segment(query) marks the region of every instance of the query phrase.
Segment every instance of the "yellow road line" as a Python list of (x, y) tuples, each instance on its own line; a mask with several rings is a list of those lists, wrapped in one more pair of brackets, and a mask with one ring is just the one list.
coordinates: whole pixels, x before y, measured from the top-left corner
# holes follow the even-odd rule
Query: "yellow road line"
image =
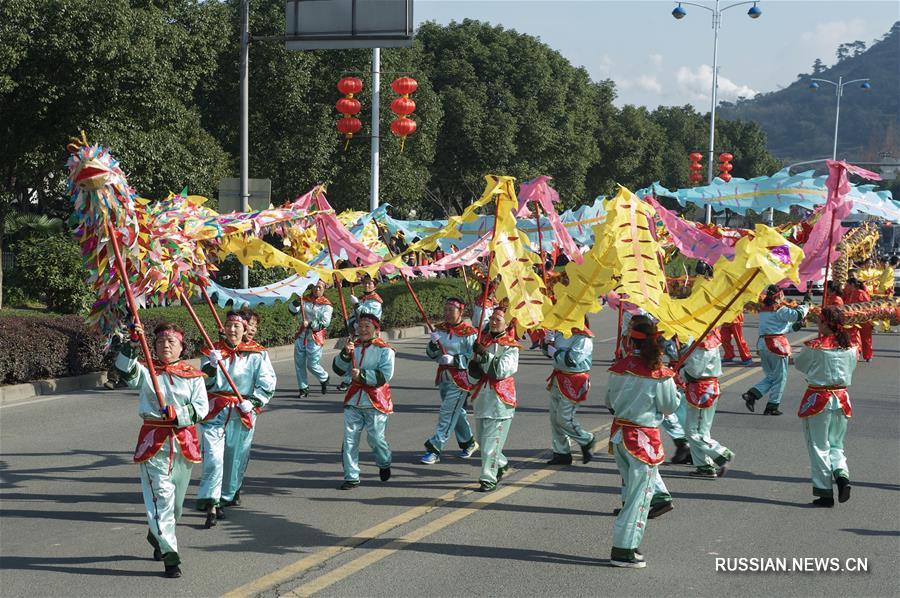
[[(475, 493), (472, 489), (461, 488), (447, 492), (423, 505), (409, 509), (398, 515), (336, 544), (302, 558), (282, 568), (239, 587), (223, 595), (226, 598), (240, 598), (256, 595), (288, 581), (311, 569), (316, 567), (337, 556), (379, 537), (392, 530), (420, 518), (454, 500)], [(470, 505), (461, 506), (463, 517), (522, 488), (558, 471), (558, 467), (539, 470), (520, 481), (504, 487), (470, 504), (485, 503), (469, 512)], [(455, 519), (414, 540), (409, 540), (417, 530), (391, 542), (383, 548), (371, 551), (376, 553), (398, 542), (408, 543), (416, 541), (453, 523)], [(530, 463), (543, 459), (549, 451), (545, 450), (532, 457), (519, 461), (523, 463)], [(592, 431), (596, 434), (608, 428), (612, 424), (606, 424)], [(458, 512), (455, 511), (429, 524), (426, 528)], [(597, 441), (597, 445), (602, 447), (608, 441), (608, 437)], [(368, 556), (363, 556), (342, 567), (346, 567)], [(516, 470), (511, 467), (507, 475), (511, 475)], [(530, 479), (537, 474), (544, 474), (534, 479)], [(351, 574), (356, 571), (349, 571), (345, 576)]]
[[(559, 468), (544, 468), (534, 472), (514, 483), (503, 487), (474, 501), (457, 507), (451, 512), (388, 543), (383, 547), (369, 550), (363, 555), (311, 581), (301, 585), (284, 595), (296, 597), (305, 597), (313, 595), (338, 582), (447, 527), (471, 515), (489, 505), (495, 503), (556, 473)], [(597, 445), (602, 446), (610, 440), (607, 435), (604, 439), (597, 439)], [(608, 424), (597, 430), (608, 428)]]

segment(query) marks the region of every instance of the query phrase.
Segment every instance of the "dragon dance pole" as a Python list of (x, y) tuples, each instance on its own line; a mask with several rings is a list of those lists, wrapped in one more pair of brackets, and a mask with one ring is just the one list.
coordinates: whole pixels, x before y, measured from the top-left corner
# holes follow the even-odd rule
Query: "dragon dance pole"
[(224, 331), (224, 327), (222, 322), (208, 293), (204, 286), (197, 284), (198, 287), (217, 324), (219, 334), (221, 335)]
[(617, 359), (621, 358), (620, 350), (621, 342), (622, 331), (623, 311), (623, 298), (619, 296), (618, 312), (617, 321), (617, 328), (616, 345), (614, 353), (614, 357)]
[[(336, 265), (332, 248), (326, 225), (320, 221), (317, 221), (323, 231), (328, 249), (330, 260), (332, 265), (333, 275), (333, 282), (338, 292), (346, 329), (348, 340), (354, 339), (349, 324), (349, 318), (345, 300), (343, 295), (342, 288), (334, 271), (336, 271)], [(352, 368), (356, 368), (355, 356), (352, 351), (350, 355)]]
[(722, 309), (713, 321), (707, 327), (700, 337), (691, 344), (687, 350), (672, 367), (676, 372), (695, 349), (705, 338), (709, 333), (717, 324), (724, 314), (744, 292), (750, 284), (760, 272), (760, 268), (755, 268), (752, 274), (740, 289)]
[(541, 265), (542, 279), (545, 285), (547, 284), (546, 259), (543, 244), (541, 221), (541, 213), (540, 204), (535, 199), (534, 203), (536, 214), (537, 231), (539, 243), (539, 253), (541, 260)]
[[(412, 297), (430, 332), (433, 332), (435, 328), (420, 302), (414, 290), (411, 285), (407, 276), (399, 266), (398, 270), (406, 286)], [(386, 235), (376, 219), (371, 220), (375, 225), (379, 233), (379, 235), (387, 248), (388, 254), (393, 258), (395, 255), (388, 245)]]
[[(486, 312), (485, 306), (490, 285), (492, 279), (491, 274), (491, 269), (495, 256), (495, 251), (490, 249), (485, 280), (484, 289), (482, 296), (482, 308), (479, 320), (478, 329), (478, 335), (480, 335), (483, 328), (485, 312)], [(491, 239), (488, 248), (491, 244), (496, 243), (496, 235), (499, 218), (499, 213), (497, 209), (500, 204), (495, 202), (495, 213)]]
[(119, 248), (116, 232), (107, 220), (105, 226), (113, 248), (117, 273), (121, 282), (125, 289), (126, 299), (134, 324), (138, 326), (140, 331), (138, 337), (146, 362), (147, 367), (160, 408), (165, 412), (166, 406), (158, 380), (151, 353), (139, 317), (136, 303), (125, 269), (124, 260)]
[[(195, 311), (191, 305), (189, 300), (178, 286), (174, 287), (176, 295), (187, 310), (191, 318), (198, 329), (208, 349), (214, 350), (215, 347)], [(228, 372), (224, 363), (221, 360), (218, 364), (226, 380), (239, 400), (244, 400), (235, 383)]]

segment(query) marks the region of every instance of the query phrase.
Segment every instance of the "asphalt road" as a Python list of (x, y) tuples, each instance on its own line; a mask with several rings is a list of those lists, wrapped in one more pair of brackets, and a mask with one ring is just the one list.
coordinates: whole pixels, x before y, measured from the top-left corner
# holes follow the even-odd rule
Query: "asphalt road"
[[(397, 341), (396, 376), (392, 385), (396, 410), (390, 421), (388, 439), (394, 450), (393, 479), (382, 484), (364, 444), (362, 486), (352, 492), (339, 492), (342, 418), (339, 393), (298, 399), (291, 361), (275, 363), (281, 384), (269, 410), (260, 418), (241, 508), (229, 509), (228, 519), (212, 530), (204, 530), (202, 514), (189, 509), (177, 529), (185, 576), (177, 581), (161, 577), (162, 564), (151, 561), (136, 466), (130, 461), (139, 425), (134, 392), (84, 392), (2, 405), (0, 413), (0, 596), (33, 596), (262, 595), (389, 596), (804, 595), (898, 596), (900, 587), (900, 335), (876, 335), (874, 361), (859, 365), (851, 392), (854, 408), (846, 443), (853, 488), (852, 500), (831, 510), (812, 509), (808, 459), (796, 408), (804, 387), (800, 373), (791, 371), (783, 417), (747, 413), (739, 396), (760, 374), (759, 367), (728, 366), (712, 435), (738, 454), (735, 467), (721, 480), (687, 478), (689, 467), (665, 465), (662, 472), (675, 498), (676, 510), (650, 523), (641, 548), (649, 564), (644, 570), (619, 570), (607, 566), (620, 481), (613, 460), (602, 451), (590, 465), (544, 468), (549, 442), (545, 380), (550, 367), (537, 351), (523, 351), (517, 383), (520, 402), (506, 447), (514, 468), (494, 494), (475, 493), (479, 462), (449, 457), (434, 467), (417, 463), (425, 439), (432, 433), (438, 405), (433, 366), (423, 355), (425, 339)], [(606, 312), (594, 317), (595, 352), (593, 394), (581, 411), (581, 422), (604, 440), (612, 417), (601, 407), (615, 319)], [(782, 558), (789, 569), (802, 557), (838, 558), (835, 562), (804, 561), (807, 571), (717, 572), (716, 558)], [(867, 572), (813, 572), (808, 569), (853, 566), (864, 558)], [(196, 466), (187, 504), (192, 505), (200, 466)], [(755, 341), (754, 319), (748, 317), (747, 336)], [(795, 343), (814, 332), (809, 329), (791, 336)]]

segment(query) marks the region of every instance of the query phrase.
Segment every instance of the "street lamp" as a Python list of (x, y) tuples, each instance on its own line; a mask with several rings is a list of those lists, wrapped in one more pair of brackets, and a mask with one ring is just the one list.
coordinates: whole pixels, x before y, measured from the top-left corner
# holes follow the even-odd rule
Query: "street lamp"
[[(672, 12), (672, 16), (677, 20), (681, 20), (687, 15), (687, 11), (682, 5), (695, 6), (710, 11), (712, 15), (712, 25), (714, 33), (713, 73), (711, 101), (709, 147), (708, 154), (708, 183), (712, 183), (714, 176), (714, 152), (715, 130), (715, 119), (717, 99), (717, 89), (718, 67), (717, 57), (718, 51), (718, 32), (721, 25), (721, 16), (724, 11), (741, 5), (752, 4), (747, 14), (751, 19), (757, 19), (762, 13), (757, 1), (751, 0), (739, 2), (720, 8), (720, 0), (714, 0), (714, 8), (693, 2), (678, 2), (676, 7)], [(712, 217), (712, 210), (711, 205), (706, 205), (705, 220), (707, 224), (711, 223)]]
[(855, 83), (861, 83), (860, 88), (864, 90), (872, 89), (868, 78), (857, 79), (844, 82), (840, 76), (837, 82), (819, 78), (812, 78), (809, 87), (815, 91), (820, 87), (818, 82), (826, 83), (835, 86), (836, 102), (836, 111), (832, 160), (836, 160), (840, 106), (840, 101), (843, 94), (843, 88), (848, 85)]

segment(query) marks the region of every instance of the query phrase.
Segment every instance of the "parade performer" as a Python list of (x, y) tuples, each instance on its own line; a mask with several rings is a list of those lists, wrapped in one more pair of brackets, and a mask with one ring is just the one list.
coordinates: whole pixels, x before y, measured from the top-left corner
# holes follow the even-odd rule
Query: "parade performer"
[[(480, 263), (472, 267), (473, 276), (480, 281), (480, 288), (477, 293), (473, 302), (472, 311), (472, 325), (478, 327), (482, 322), (487, 323), (489, 320), (495, 305), (495, 299), (494, 294), (496, 285), (492, 280), (489, 284), (486, 280), (486, 275), (482, 270), (483, 266)], [(485, 286), (489, 286), (485, 294)]]
[(519, 346), (514, 333), (508, 330), (505, 306), (499, 305), (494, 307), (489, 321), (474, 347), (474, 354), (468, 365), (469, 376), (478, 381), (473, 391), (473, 408), (476, 425), (476, 436), (481, 449), (481, 470), (479, 478), (479, 492), (489, 492), (493, 490), (508, 468), (508, 458), (502, 453), (517, 403), (515, 385), (513, 376), (518, 369)]
[[(349, 300), (354, 306), (350, 315), (349, 324), (350, 330), (355, 332), (360, 315), (367, 313), (373, 315), (381, 321), (383, 300), (376, 291), (376, 281), (370, 275), (366, 274), (362, 277), (364, 293), (358, 298), (352, 294), (349, 296)], [(348, 389), (351, 382), (349, 374), (343, 377), (342, 381), (337, 388), (338, 391), (344, 391)]]
[(831, 305), (840, 306), (844, 305), (840, 287), (836, 281), (829, 280), (827, 283), (827, 296), (823, 306), (827, 306)]
[(300, 397), (307, 397), (309, 393), (308, 384), (308, 372), (311, 372), (320, 383), (322, 394), (326, 394), (329, 376), (321, 364), (321, 357), (328, 327), (333, 314), (332, 304), (324, 295), (326, 282), (320, 278), (313, 287), (308, 295), (289, 304), (289, 311), (294, 315), (302, 313), (300, 325), (295, 335), (294, 350), (294, 362)]
[(465, 407), (466, 401), (473, 387), (466, 373), (476, 339), (477, 333), (476, 329), (462, 320), (465, 303), (459, 298), (451, 297), (446, 300), (444, 311), (444, 322), (438, 325), (431, 334), (429, 343), (426, 348), (426, 355), (438, 363), (435, 384), (439, 389), (441, 404), (435, 434), (425, 442), (426, 451), (420, 459), (422, 463), (431, 465), (439, 462), (445, 444), (453, 431), (461, 450), (459, 457), (469, 459), (479, 447), (468, 422)]
[(689, 474), (696, 477), (713, 478), (724, 476), (728, 467), (734, 458), (734, 453), (709, 436), (715, 413), (717, 401), (720, 395), (719, 378), (722, 374), (720, 351), (721, 340), (719, 331), (715, 329), (707, 334), (683, 363), (680, 373), (685, 385), (685, 426), (693, 464), (698, 468)]
[(736, 344), (740, 359), (740, 364), (745, 366), (752, 365), (753, 361), (748, 345), (743, 334), (743, 328), (744, 316), (741, 312), (732, 322), (721, 327), (721, 340), (724, 351), (724, 357), (721, 361), (727, 363), (734, 361), (735, 353), (732, 343), (732, 338)]
[(116, 366), (129, 387), (139, 389), (138, 412), (143, 421), (133, 460), (139, 464), (142, 490), (149, 528), (147, 539), (152, 546), (154, 560), (163, 560), (165, 577), (176, 578), (181, 576), (180, 559), (175, 531), (191, 476), (192, 465), (201, 461), (199, 437), (194, 424), (205, 417), (209, 408), (203, 373), (180, 359), (183, 348), (183, 331), (173, 324), (161, 323), (154, 330), (156, 360), (154, 364), (160, 386), (166, 401), (165, 411), (161, 411), (146, 366), (136, 361), (140, 351), (136, 338), (144, 332), (136, 325), (131, 344), (124, 345), (116, 360)]
[(806, 342), (805, 348), (795, 357), (794, 366), (806, 376), (808, 387), (801, 401), (798, 414), (803, 421), (811, 468), (814, 500), (813, 504), (820, 507), (834, 507), (833, 482), (837, 485), (839, 502), (846, 502), (850, 497), (849, 473), (844, 448), (844, 439), (852, 410), (848, 391), (857, 362), (857, 353), (843, 327), (843, 314), (840, 309), (832, 306), (823, 308), (818, 325), (820, 337)]
[(655, 323), (639, 322), (632, 326), (630, 338), (637, 351), (616, 361), (610, 369), (605, 405), (616, 415), (610, 433), (610, 450), (613, 454), (624, 483), (624, 502), (614, 524), (611, 564), (618, 567), (641, 568), (646, 564), (638, 549), (645, 530), (654, 490), (654, 479), (658, 477), (658, 466), (665, 458), (658, 430), (664, 415), (674, 413), (679, 404), (679, 396), (674, 380), (675, 372), (662, 365), (662, 352)]
[[(857, 331), (861, 356), (866, 362), (872, 361), (873, 353), (872, 339), (873, 329), (873, 325), (870, 321), (862, 324), (857, 325)], [(871, 298), (863, 282), (854, 277), (850, 277), (847, 282), (847, 296), (845, 300), (846, 304), (869, 302)], [(851, 341), (855, 340), (851, 334)]]
[[(254, 341), (244, 342), (243, 337), (246, 323), (239, 312), (232, 311), (227, 314), (222, 339), (215, 343), (215, 349), (202, 349), (201, 367), (209, 377), (207, 384), (211, 405), (208, 415), (200, 424), (203, 441), (203, 470), (198, 491), (197, 509), (207, 511), (206, 528), (213, 527), (218, 519), (224, 518), (223, 507), (240, 505), (240, 492), (248, 463), (257, 415), (270, 400), (276, 388), (275, 372), (264, 348)], [(242, 400), (234, 394), (219, 366), (220, 362), (225, 364), (225, 368), (237, 386)]]
[(359, 486), (359, 449), (362, 431), (366, 430), (368, 443), (374, 454), (381, 481), (386, 482), (390, 479), (392, 454), (385, 437), (388, 417), (393, 411), (389, 382), (393, 376), (395, 359), (394, 350), (378, 336), (381, 326), (379, 318), (370, 313), (361, 313), (358, 318), (358, 340), (349, 339), (343, 349), (333, 360), (333, 369), (339, 375), (350, 374), (351, 384), (344, 397), (344, 432), (342, 450), (344, 477), (340, 490), (350, 490)]
[(544, 354), (553, 360), (554, 368), (548, 380), (549, 400), (549, 410), (551, 429), (551, 446), (553, 454), (548, 465), (568, 465), (572, 463), (572, 458), (569, 439), (573, 439), (581, 447), (582, 463), (586, 464), (592, 460), (595, 441), (594, 435), (583, 429), (575, 418), (578, 405), (587, 399), (590, 388), (590, 372), (592, 363), (593, 341), (587, 317), (585, 317), (584, 329), (573, 330), (571, 336), (567, 339), (551, 330), (545, 336), (545, 342), (542, 346)]
[(757, 347), (761, 360), (761, 364), (765, 377), (742, 395), (748, 410), (755, 411), (755, 403), (765, 395), (770, 395), (763, 414), (777, 416), (782, 414), (779, 407), (787, 380), (788, 359), (791, 354), (791, 346), (785, 335), (791, 329), (793, 324), (801, 322), (808, 312), (808, 306), (804, 304), (794, 307), (784, 305), (784, 292), (775, 285), (770, 285), (765, 292), (762, 309), (759, 314), (759, 336)]

